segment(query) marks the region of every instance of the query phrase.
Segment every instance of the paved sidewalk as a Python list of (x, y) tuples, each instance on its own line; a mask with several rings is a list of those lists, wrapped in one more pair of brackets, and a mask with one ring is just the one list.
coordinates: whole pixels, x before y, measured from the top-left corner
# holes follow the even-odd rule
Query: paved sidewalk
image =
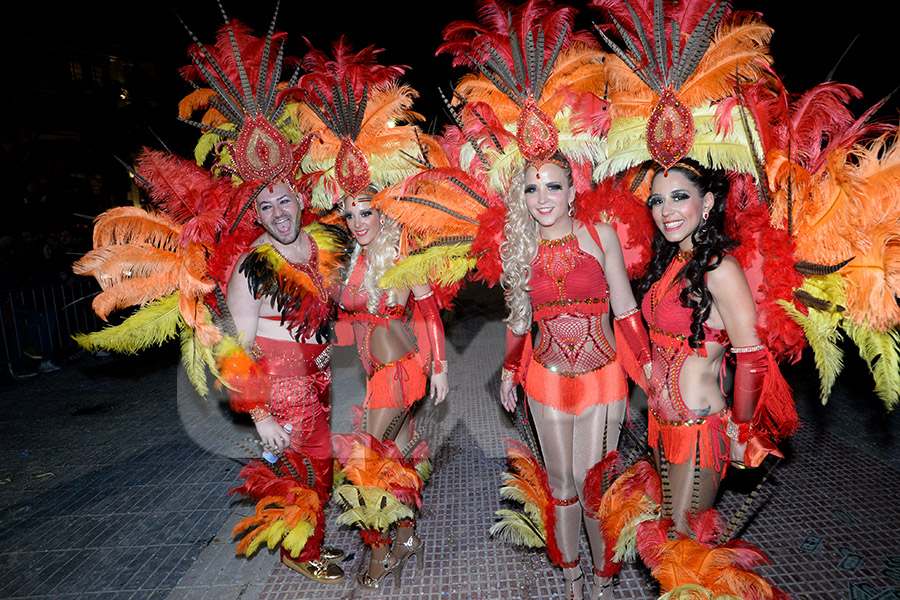
[[(346, 550), (347, 580), (335, 585), (317, 585), (278, 564), (276, 555), (263, 549), (251, 560), (234, 557), (231, 527), (253, 507), (225, 496), (238, 483), (237, 472), (247, 452), (235, 445), (252, 432), (251, 424), (235, 423), (223, 402), (200, 400), (180, 376), (174, 346), (139, 357), (96, 358), (84, 354), (58, 371), (0, 389), (0, 598), (122, 598), (299, 599), (377, 598), (524, 599), (562, 597), (561, 576), (542, 553), (522, 550), (491, 539), (487, 532), (501, 503), (498, 494), (505, 439), (517, 434), (495, 399), (503, 350), (503, 327), (497, 300), (468, 293), (447, 320), (452, 390), (449, 400), (433, 412), (441, 425), (433, 443), (435, 472), (424, 493), (419, 530), (427, 551), (422, 571), (410, 563), (399, 591), (390, 580), (380, 592), (360, 589), (353, 580), (366, 561), (356, 530), (335, 527), (336, 507), (329, 508), (327, 541)], [(900, 448), (897, 416), (887, 415), (871, 396), (869, 377), (848, 359), (849, 366), (827, 408), (819, 407), (809, 360), (784, 369), (796, 391), (805, 426), (789, 445), (789, 454), (764, 487), (743, 538), (765, 549), (774, 563), (763, 572), (793, 598), (900, 599)], [(334, 358), (333, 430), (349, 431), (349, 407), (363, 398), (362, 370), (353, 348), (340, 348)], [(635, 565), (627, 565), (616, 597), (656, 598), (648, 572)], [(757, 474), (730, 477), (720, 506), (729, 517), (743, 501)], [(631, 414), (637, 431), (645, 425), (636, 393)]]

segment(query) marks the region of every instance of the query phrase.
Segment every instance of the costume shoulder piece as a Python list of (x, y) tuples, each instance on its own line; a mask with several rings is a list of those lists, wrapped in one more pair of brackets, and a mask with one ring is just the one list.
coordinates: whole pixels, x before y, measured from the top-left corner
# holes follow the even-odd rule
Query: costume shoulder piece
[(282, 324), (287, 324), (297, 338), (313, 336), (333, 314), (334, 308), (332, 300), (340, 279), (341, 271), (346, 264), (346, 241), (342, 240), (338, 228), (315, 224), (304, 229), (310, 243), (310, 259), (308, 263), (293, 263), (286, 258), (271, 244), (262, 244), (252, 249), (242, 262), (238, 270), (247, 276), (250, 291), (255, 298), (268, 297), (271, 303), (282, 315)]

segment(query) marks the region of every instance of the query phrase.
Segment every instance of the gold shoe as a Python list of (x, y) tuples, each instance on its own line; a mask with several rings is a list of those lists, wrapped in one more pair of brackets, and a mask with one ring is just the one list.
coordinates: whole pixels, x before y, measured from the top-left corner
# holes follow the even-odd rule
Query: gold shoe
[(342, 569), (338, 566), (326, 560), (322, 559), (302, 562), (291, 559), (288, 555), (282, 554), (281, 561), (287, 567), (298, 572), (312, 580), (321, 583), (337, 583), (344, 579), (345, 575)]
[(332, 562), (338, 562), (342, 560), (345, 556), (345, 552), (339, 548), (329, 547), (324, 546), (320, 548), (320, 558)]
[(388, 574), (393, 575), (394, 579), (394, 583), (398, 589), (401, 588), (401, 577), (404, 561), (395, 559), (394, 563), (390, 565), (390, 560), (393, 558), (391, 554), (387, 554), (385, 560), (380, 563), (384, 569), (380, 575), (376, 578), (371, 577), (367, 571), (358, 575), (357, 580), (360, 585), (369, 589), (380, 589)]

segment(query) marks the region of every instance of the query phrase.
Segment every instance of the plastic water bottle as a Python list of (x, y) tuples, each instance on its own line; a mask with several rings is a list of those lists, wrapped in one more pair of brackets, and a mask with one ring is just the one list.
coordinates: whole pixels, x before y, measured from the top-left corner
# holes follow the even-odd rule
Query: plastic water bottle
[[(269, 450), (265, 450), (262, 454), (262, 458), (271, 464), (277, 463), (280, 458)], [(291, 434), (293, 429), (292, 425), (289, 423), (283, 427), (286, 433)]]

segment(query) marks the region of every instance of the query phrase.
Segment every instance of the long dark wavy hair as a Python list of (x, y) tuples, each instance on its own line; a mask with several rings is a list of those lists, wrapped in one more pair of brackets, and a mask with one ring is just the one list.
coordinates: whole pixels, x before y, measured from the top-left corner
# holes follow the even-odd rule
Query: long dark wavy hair
[[(691, 334), (688, 339), (691, 348), (699, 348), (706, 340), (702, 325), (708, 318), (711, 310), (712, 298), (706, 283), (706, 273), (715, 269), (720, 265), (725, 255), (738, 244), (724, 233), (725, 206), (730, 186), (729, 180), (723, 171), (707, 169), (691, 159), (684, 158), (670, 169), (683, 175), (697, 188), (701, 197), (711, 191), (714, 196), (714, 203), (707, 219), (692, 234), (694, 251), (692, 256), (676, 277), (676, 281), (682, 280), (686, 282), (680, 294), (680, 299), (683, 306), (692, 310)], [(667, 241), (661, 231), (657, 230), (652, 241), (653, 256), (648, 264), (646, 273), (638, 285), (638, 295), (641, 299), (661, 277), (679, 250), (679, 245)], [(679, 166), (682, 162), (697, 171)]]

